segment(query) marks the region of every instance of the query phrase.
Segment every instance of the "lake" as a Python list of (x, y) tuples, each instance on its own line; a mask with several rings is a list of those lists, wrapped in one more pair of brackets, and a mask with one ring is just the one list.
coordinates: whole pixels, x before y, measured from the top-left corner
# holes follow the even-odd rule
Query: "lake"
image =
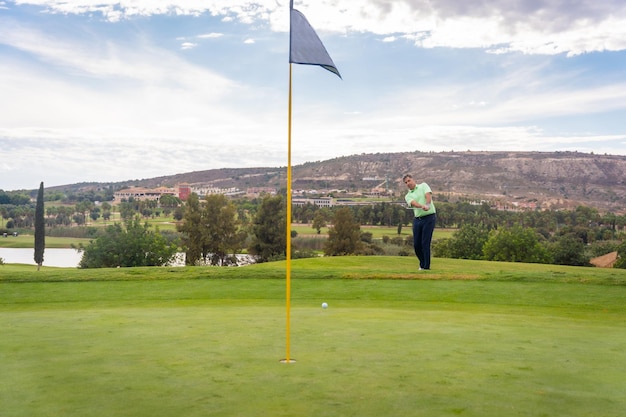
[[(59, 248), (47, 248), (44, 252), (44, 259), (43, 266), (58, 267), (77, 267), (82, 257), (82, 253), (78, 253), (75, 249)], [(0, 258), (4, 259), (4, 263), (36, 265), (34, 261), (34, 248), (0, 248)]]
[[(43, 266), (56, 267), (77, 267), (82, 257), (82, 253), (80, 253), (74, 249), (60, 248), (47, 248), (44, 252), (44, 259)], [(34, 248), (0, 248), (0, 258), (2, 258), (5, 264), (20, 264), (37, 265), (34, 261)], [(237, 254), (236, 256), (240, 265), (246, 265), (254, 262), (254, 257), (244, 254)], [(185, 253), (177, 253), (176, 259), (171, 266), (184, 266), (185, 262)]]

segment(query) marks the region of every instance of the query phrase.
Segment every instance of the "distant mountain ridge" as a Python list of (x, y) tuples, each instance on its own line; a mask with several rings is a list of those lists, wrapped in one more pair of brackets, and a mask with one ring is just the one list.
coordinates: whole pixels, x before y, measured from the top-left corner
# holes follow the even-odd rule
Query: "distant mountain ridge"
[[(619, 214), (626, 213), (626, 156), (589, 154), (576, 152), (452, 152), (416, 152), (361, 154), (336, 158), (324, 161), (310, 162), (292, 167), (292, 188), (310, 190), (367, 190), (377, 186), (393, 191), (398, 199), (406, 192), (400, 177), (406, 173), (411, 173), (418, 182), (424, 181), (430, 185), (436, 197), (452, 200), (462, 198), (481, 200), (513, 202), (536, 202), (540, 208), (561, 208), (572, 209), (579, 205), (592, 206), (603, 212), (609, 211)], [(174, 186), (179, 183), (201, 183), (224, 188), (237, 187), (243, 190), (253, 187), (273, 187), (278, 189), (286, 187), (286, 167), (260, 168), (228, 168), (197, 171), (153, 178), (115, 183), (85, 183), (51, 188), (67, 190), (76, 190), (111, 185), (118, 187), (134, 185), (143, 187)]]

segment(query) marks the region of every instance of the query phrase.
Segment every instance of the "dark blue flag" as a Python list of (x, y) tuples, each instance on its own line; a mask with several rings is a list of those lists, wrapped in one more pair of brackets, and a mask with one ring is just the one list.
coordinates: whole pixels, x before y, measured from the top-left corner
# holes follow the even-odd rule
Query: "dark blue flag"
[(334, 63), (325, 48), (320, 39), (303, 14), (297, 10), (293, 9), (293, 0), (290, 1), (290, 53), (289, 62), (299, 64), (318, 65), (334, 73), (341, 78), (340, 74)]

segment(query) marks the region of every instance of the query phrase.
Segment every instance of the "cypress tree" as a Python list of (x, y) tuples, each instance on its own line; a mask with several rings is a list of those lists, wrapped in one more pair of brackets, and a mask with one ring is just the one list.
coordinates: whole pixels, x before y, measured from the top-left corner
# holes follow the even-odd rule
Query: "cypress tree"
[(37, 197), (35, 213), (35, 234), (34, 260), (38, 267), (37, 270), (39, 270), (44, 261), (45, 239), (45, 230), (44, 207), (44, 183), (41, 182)]

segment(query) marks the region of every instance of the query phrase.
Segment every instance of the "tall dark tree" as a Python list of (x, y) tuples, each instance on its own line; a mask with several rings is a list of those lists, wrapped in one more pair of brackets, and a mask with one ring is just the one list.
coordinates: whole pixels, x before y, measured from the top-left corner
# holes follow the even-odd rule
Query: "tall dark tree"
[(199, 263), (225, 266), (236, 262), (234, 255), (242, 246), (246, 236), (244, 232), (240, 230), (236, 207), (223, 195), (210, 195), (206, 197), (201, 207), (197, 194), (193, 193), (188, 198), (182, 225), (178, 229), (182, 234), (182, 242), (186, 252), (186, 265), (195, 265)]
[(325, 245), (324, 250), (325, 255), (330, 256), (340, 256), (357, 254), (362, 248), (360, 229), (359, 223), (355, 221), (351, 208), (343, 207), (336, 211), (333, 220), (333, 224), (329, 231), (329, 237)]
[(279, 259), (284, 259), (286, 250), (286, 239), (285, 204), (282, 196), (278, 195), (273, 197), (267, 196), (263, 199), (260, 207), (254, 219), (252, 241), (249, 247), (249, 251), (256, 256), (257, 262), (266, 262)]
[(319, 234), (320, 234), (322, 228), (327, 226), (327, 221), (329, 220), (327, 216), (327, 211), (325, 210), (317, 210), (314, 215), (312, 224), (312, 228), (316, 230), (318, 235)]
[(35, 217), (34, 254), (34, 260), (37, 265), (37, 270), (39, 270), (42, 265), (44, 260), (45, 240), (45, 228), (44, 195), (44, 183), (41, 181), (36, 202)]
[(219, 194), (206, 196), (202, 217), (203, 226), (205, 227), (203, 236), (207, 251), (204, 256), (210, 255), (211, 265), (225, 266), (237, 262), (234, 256), (242, 247), (245, 239), (245, 233), (241, 232), (239, 226), (240, 222), (237, 218), (237, 211), (235, 206), (226, 196)]
[[(202, 222), (202, 213), (199, 198), (196, 193), (192, 193), (188, 199), (184, 211), (183, 222), (178, 226), (178, 230), (182, 235), (182, 243), (186, 253), (185, 261), (187, 265), (194, 265), (209, 251), (204, 247), (206, 246), (203, 239), (204, 229)], [(206, 263), (206, 257), (202, 260)]]

